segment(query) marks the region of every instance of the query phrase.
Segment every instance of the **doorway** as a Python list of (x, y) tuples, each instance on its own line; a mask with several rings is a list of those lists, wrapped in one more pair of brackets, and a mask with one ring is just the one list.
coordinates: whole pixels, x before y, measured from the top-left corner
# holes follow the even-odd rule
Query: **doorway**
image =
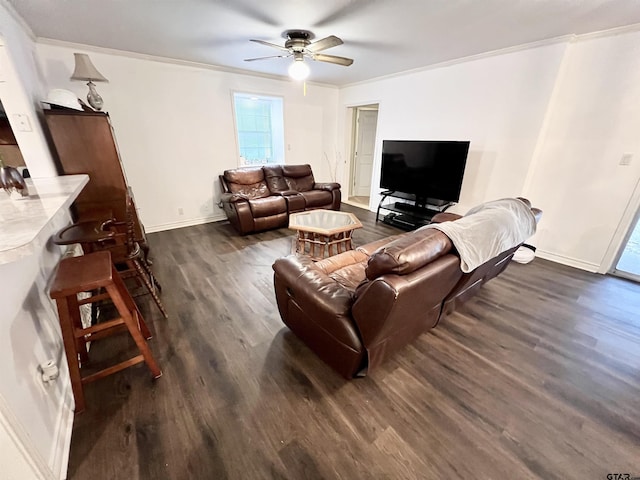
[(632, 227), (611, 273), (640, 283), (640, 210), (637, 214)]
[(351, 203), (368, 209), (370, 200), (371, 181), (373, 174), (374, 155), (378, 113), (378, 104), (354, 107), (354, 120), (350, 166), (349, 193), (348, 199), (350, 204)]

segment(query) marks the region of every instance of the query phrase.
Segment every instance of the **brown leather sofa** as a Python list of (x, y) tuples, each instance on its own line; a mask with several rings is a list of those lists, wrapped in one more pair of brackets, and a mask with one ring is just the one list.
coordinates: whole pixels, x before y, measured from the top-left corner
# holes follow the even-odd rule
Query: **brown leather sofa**
[[(273, 265), (275, 290), (278, 307), (284, 323), (323, 360), (346, 378), (364, 375), (425, 331), (436, 326), (440, 319), (472, 297), (483, 284), (503, 272), (518, 246), (503, 252), (468, 273), (463, 273), (460, 267), (460, 258), (449, 237), (437, 229), (420, 229), (377, 241), (347, 252), (316, 262), (303, 255), (293, 255), (279, 259)], [(437, 222), (457, 219), (456, 215), (447, 214), (433, 219)], [(542, 214), (538, 209), (532, 209), (537, 222)]]
[(245, 234), (288, 226), (288, 218), (290, 213), (314, 209), (328, 209), (339, 210), (341, 203), (340, 183), (319, 183), (315, 181), (310, 165), (272, 165), (274, 166), (248, 167), (227, 170), (219, 177), (222, 189), (221, 204), (231, 224), (240, 234)]

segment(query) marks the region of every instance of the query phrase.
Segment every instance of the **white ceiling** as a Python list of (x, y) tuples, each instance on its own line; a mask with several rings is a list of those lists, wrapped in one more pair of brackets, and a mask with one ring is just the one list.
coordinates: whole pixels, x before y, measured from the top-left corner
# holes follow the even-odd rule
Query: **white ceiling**
[(344, 44), (322, 53), (354, 58), (354, 65), (347, 67), (311, 61), (311, 81), (343, 85), (486, 52), (570, 34), (580, 34), (640, 23), (640, 0), (261, 0), (9, 0), (38, 37), (184, 60), (269, 74), (285, 75), (291, 59), (273, 59), (246, 63), (242, 59), (279, 54), (278, 50), (248, 41), (253, 38), (283, 45), (281, 34), (286, 29), (306, 29), (315, 32), (316, 40), (331, 34), (343, 38)]

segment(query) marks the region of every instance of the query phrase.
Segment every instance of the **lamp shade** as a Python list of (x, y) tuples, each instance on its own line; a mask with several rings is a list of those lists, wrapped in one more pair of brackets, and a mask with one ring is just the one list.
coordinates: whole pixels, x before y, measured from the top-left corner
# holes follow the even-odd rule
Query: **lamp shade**
[(108, 81), (96, 68), (92, 63), (88, 55), (80, 53), (74, 53), (75, 61), (75, 69), (70, 79), (81, 80), (108, 82)]

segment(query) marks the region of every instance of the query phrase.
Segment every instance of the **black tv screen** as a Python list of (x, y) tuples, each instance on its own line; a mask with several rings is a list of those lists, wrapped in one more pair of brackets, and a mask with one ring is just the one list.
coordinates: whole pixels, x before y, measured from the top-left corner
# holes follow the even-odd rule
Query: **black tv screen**
[(427, 198), (440, 200), (448, 202), (457, 202), (459, 199), (470, 141), (420, 141), (398, 140), (383, 140), (382, 159), (382, 168), (380, 186), (385, 189), (415, 195), (418, 201), (424, 203)]

